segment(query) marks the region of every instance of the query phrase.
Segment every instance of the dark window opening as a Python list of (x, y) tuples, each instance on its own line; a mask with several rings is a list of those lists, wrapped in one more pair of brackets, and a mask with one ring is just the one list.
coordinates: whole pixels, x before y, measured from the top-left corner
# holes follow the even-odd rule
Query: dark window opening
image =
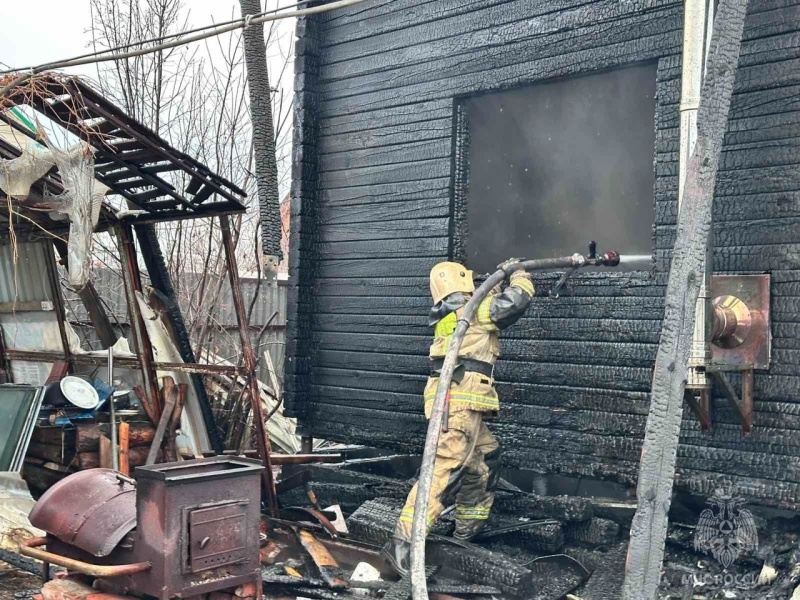
[(468, 98), (463, 102), (468, 126), (468, 170), (468, 186), (464, 208), (467, 214), (466, 264), (478, 273), (487, 272), (509, 257), (541, 258), (584, 253), (589, 240), (597, 240), (599, 250), (616, 250), (624, 254), (651, 254), (654, 217), (654, 171), (656, 63)]

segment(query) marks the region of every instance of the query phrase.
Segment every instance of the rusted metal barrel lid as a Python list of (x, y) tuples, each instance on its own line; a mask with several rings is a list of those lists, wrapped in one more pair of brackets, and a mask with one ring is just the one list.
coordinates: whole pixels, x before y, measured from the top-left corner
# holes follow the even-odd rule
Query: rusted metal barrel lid
[(43, 494), (29, 515), (29, 519), (32, 525), (49, 533), (62, 541), (73, 545), (97, 557), (108, 556), (119, 543), (136, 525), (136, 488), (130, 483), (118, 478), (116, 472), (110, 469), (90, 469), (69, 476), (54, 485)]

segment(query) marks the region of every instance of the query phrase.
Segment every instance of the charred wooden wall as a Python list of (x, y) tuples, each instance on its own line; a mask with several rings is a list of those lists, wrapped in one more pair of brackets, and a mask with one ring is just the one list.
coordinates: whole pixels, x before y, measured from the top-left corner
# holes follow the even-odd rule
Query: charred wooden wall
[[(663, 310), (663, 297), (676, 219), (682, 6), (675, 0), (368, 0), (363, 4), (300, 21), (298, 45), (289, 332), (287, 350), (287, 406), (299, 416), (302, 429), (316, 437), (419, 451), (424, 434), (421, 395), (427, 368), (429, 292), (426, 274), (434, 263), (463, 253), (464, 194), (456, 176), (466, 133), (455, 98), (657, 59), (654, 268), (646, 272), (587, 275), (575, 279), (561, 300), (536, 299), (526, 318), (505, 335), (497, 376), (504, 412), (493, 428), (504, 444), (506, 464), (557, 473), (606, 477), (634, 484), (648, 406), (648, 391)], [(732, 412), (718, 401), (713, 435), (704, 435), (687, 409), (679, 454), (679, 486), (706, 495), (722, 480), (733, 480), (739, 493), (769, 504), (795, 505), (800, 493), (800, 152), (800, 1), (751, 0), (732, 110), (717, 187), (714, 268), (719, 272), (771, 272), (773, 284), (773, 362), (768, 373), (756, 375), (756, 428), (746, 440)], [(544, 292), (555, 277), (543, 276), (536, 283)]]

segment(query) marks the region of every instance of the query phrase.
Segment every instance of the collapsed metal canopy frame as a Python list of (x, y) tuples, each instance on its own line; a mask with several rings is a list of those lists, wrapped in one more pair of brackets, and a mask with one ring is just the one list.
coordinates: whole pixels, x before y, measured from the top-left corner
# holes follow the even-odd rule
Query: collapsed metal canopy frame
[[(30, 106), (91, 146), (95, 153), (95, 178), (128, 201), (129, 206), (145, 213), (117, 218), (105, 204), (96, 231), (108, 230), (115, 235), (120, 255), (122, 275), (135, 355), (132, 359), (117, 359), (118, 364), (139, 367), (142, 373), (143, 395), (158, 421), (162, 409), (157, 377), (158, 369), (203, 374), (227, 374), (244, 377), (260, 456), (263, 463), (263, 496), (272, 515), (277, 516), (277, 503), (271, 463), (271, 444), (266, 430), (256, 372), (257, 363), (252, 345), (240, 286), (234, 241), (229, 216), (246, 210), (244, 203), (245, 192), (196, 160), (173, 148), (157, 134), (127, 115), (79, 79), (48, 74), (32, 78), (30, 86), (18, 88), (4, 103)], [(192, 363), (157, 363), (136, 296), (144, 291), (133, 239), (132, 225), (183, 219), (218, 217), (241, 343), (242, 366)], [(0, 341), (0, 365), (12, 360), (35, 362), (64, 362), (71, 371), (78, 364), (91, 364), (95, 357), (73, 355), (68, 346), (63, 298), (56, 270), (54, 251), (47, 251), (49, 284), (52, 289), (63, 352), (29, 352), (7, 347)], [(48, 194), (56, 195), (64, 191), (54, 167), (32, 186), (30, 197), (23, 202), (15, 201), (14, 213), (22, 214), (33, 226), (26, 226), (27, 232), (40, 231), (66, 261), (64, 238), (56, 234), (68, 233), (68, 223), (48, 218), (36, 210), (38, 201)], [(117, 339), (90, 280), (79, 294), (101, 339), (107, 348)], [(39, 136), (19, 123), (0, 106), (0, 120), (35, 141)], [(160, 176), (169, 172), (185, 175), (189, 183), (181, 192)], [(16, 158), (22, 151), (0, 139), (0, 158)], [(10, 208), (0, 206), (0, 214), (10, 221), (15, 217)]]
[[(156, 133), (128, 115), (79, 78), (47, 74), (36, 76), (29, 85), (16, 88), (4, 101), (6, 105), (28, 105), (91, 146), (95, 152), (95, 178), (110, 188), (110, 193), (122, 196), (133, 208), (146, 212), (140, 215), (129, 215), (121, 220), (127, 222), (140, 223), (222, 215), (245, 211), (244, 199), (247, 195), (241, 188), (213, 172), (197, 160), (174, 148)], [(10, 114), (0, 110), (0, 120), (30, 138), (37, 139), (37, 134), (21, 124)], [(162, 177), (168, 173), (185, 176), (188, 183), (182, 191)]]

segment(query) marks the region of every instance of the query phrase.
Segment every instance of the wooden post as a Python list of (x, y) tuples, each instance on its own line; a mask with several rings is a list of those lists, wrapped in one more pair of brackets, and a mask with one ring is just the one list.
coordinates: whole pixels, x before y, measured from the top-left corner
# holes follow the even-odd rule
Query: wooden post
[(649, 413), (641, 457), (637, 493), (637, 510), (632, 524), (623, 593), (624, 600), (646, 600), (654, 598), (660, 581), (668, 519), (674, 480), (690, 347), (694, 330), (695, 307), (703, 277), (703, 268), (707, 242), (711, 227), (713, 200), (718, 164), (729, 112), (735, 76), (737, 69), (747, 4), (747, 0), (721, 0), (715, 20), (707, 65), (707, 75), (702, 88), (698, 118), (698, 136), (686, 175), (683, 205), (678, 217), (678, 226), (666, 294), (665, 313), (653, 378)]
[(0, 327), (0, 384), (11, 383), (13, 382), (11, 364), (9, 360), (7, 359), (5, 350), (6, 348), (4, 333)]
[(130, 475), (129, 450), (129, 424), (122, 421), (119, 425), (118, 439), (119, 445), (119, 472), (126, 476)]
[(251, 405), (252, 415), (260, 457), (264, 466), (263, 475), (263, 484), (267, 505), (272, 516), (278, 517), (277, 498), (270, 457), (271, 445), (266, 429), (256, 371), (256, 361), (249, 334), (249, 329), (247, 325), (245, 310), (239, 279), (238, 268), (228, 215), (222, 215), (220, 221), (223, 243), (237, 322), (240, 334), (242, 358), (246, 373), (247, 385), (247, 390)]
[(112, 447), (111, 440), (104, 435), (100, 437), (99, 456), (99, 466), (102, 468), (112, 468)]

